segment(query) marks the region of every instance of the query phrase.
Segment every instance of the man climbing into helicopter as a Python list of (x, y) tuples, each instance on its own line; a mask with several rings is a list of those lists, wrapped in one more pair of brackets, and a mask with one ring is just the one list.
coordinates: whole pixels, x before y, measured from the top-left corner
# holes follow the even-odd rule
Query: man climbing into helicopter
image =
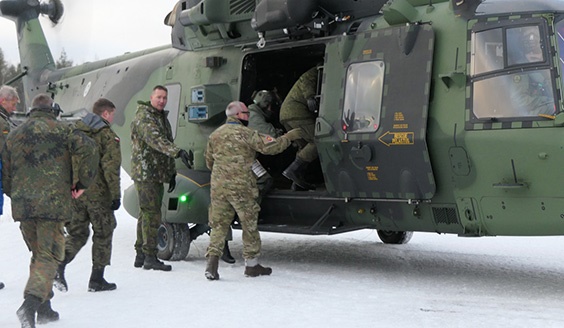
[(318, 158), (317, 148), (314, 142), (314, 129), (318, 108), (318, 104), (316, 99), (318, 78), (318, 67), (314, 67), (303, 73), (291, 89), (281, 105), (280, 114), (280, 121), (288, 131), (295, 128), (301, 128), (304, 132), (304, 138), (296, 141), (299, 147), (295, 160), (281, 173), (287, 178), (293, 181), (292, 189), (314, 190), (315, 186), (305, 180), (304, 173), (308, 165)]

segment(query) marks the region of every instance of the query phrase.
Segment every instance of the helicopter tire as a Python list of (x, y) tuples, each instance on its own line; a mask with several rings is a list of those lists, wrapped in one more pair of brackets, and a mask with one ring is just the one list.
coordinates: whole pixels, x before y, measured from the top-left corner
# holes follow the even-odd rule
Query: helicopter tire
[(190, 244), (189, 228), (187, 224), (169, 223), (161, 223), (157, 233), (157, 255), (159, 259), (171, 261), (175, 261), (184, 260), (189, 252)]
[(377, 232), (380, 239), (383, 243), (388, 244), (407, 244), (413, 236), (413, 232), (411, 231), (394, 231), (378, 230)]

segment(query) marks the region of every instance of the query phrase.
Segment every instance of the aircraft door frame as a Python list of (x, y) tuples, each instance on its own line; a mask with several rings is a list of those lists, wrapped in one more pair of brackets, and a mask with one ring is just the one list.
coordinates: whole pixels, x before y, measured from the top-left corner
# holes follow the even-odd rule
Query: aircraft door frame
[(436, 187), (426, 140), (427, 121), (434, 45), (434, 32), (429, 24), (423, 24), (388, 28), (384, 30), (372, 31), (359, 35), (348, 35), (342, 36), (327, 44), (322, 87), (322, 96), (320, 110), (316, 123), (316, 141), (327, 189), (330, 194), (339, 197), (412, 200), (427, 200), (433, 197)]
[(164, 86), (168, 89), (167, 97), (167, 103), (164, 110), (168, 111), (168, 119), (171, 125), (172, 131), (173, 139), (175, 139), (178, 125), (180, 108), (180, 104), (182, 92), (182, 86), (178, 83), (170, 84)]

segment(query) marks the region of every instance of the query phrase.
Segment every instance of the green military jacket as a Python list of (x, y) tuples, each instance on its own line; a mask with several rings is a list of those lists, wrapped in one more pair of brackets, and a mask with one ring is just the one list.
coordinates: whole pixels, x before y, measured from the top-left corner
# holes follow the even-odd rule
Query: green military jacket
[(314, 97), (316, 95), (317, 81), (317, 68), (313, 67), (300, 76), (298, 80), (293, 86), (284, 100), (281, 106), (279, 121), (282, 123), (292, 120), (311, 119), (315, 120), (316, 115), (308, 110), (307, 99)]
[(252, 193), (252, 197), (256, 198), (258, 194), (256, 187), (256, 177), (253, 175), (251, 167), (255, 159), (257, 152), (268, 155), (272, 155), (280, 153), (286, 149), (292, 142), (284, 136), (278, 138), (274, 138), (268, 135), (261, 134), (257, 131), (244, 126), (237, 118), (232, 117), (228, 117), (226, 123), (214, 131), (209, 137), (205, 157), (207, 167), (212, 171), (211, 176), (211, 191), (213, 196), (214, 192), (220, 192), (236, 194), (241, 193), (248, 192)]
[(81, 197), (78, 198), (79, 201), (91, 201), (106, 202), (108, 205), (113, 200), (121, 198), (120, 177), (121, 157), (120, 144), (120, 139), (110, 127), (110, 124), (100, 116), (93, 113), (89, 113), (75, 124), (75, 128), (83, 132), (94, 140), (97, 144), (100, 158), (98, 173), (93, 184), (88, 187)]
[(135, 181), (143, 182), (168, 183), (176, 172), (174, 158), (176, 158), (181, 149), (173, 143), (172, 131), (171, 126), (167, 118), (168, 111), (160, 111), (151, 106), (150, 103), (138, 102), (139, 105), (131, 125), (132, 156), (131, 159), (131, 178)]
[(2, 179), (5, 194), (11, 198), (12, 214), (15, 221), (19, 221), (27, 219), (39, 219), (63, 221), (68, 221), (71, 217), (71, 192), (73, 181), (72, 156), (78, 156), (79, 162), (77, 171), (79, 183), (87, 188), (93, 182), (97, 172), (99, 157), (95, 142), (84, 134), (65, 123), (58, 121), (52, 113), (39, 110), (31, 111), (29, 119), (10, 132), (7, 137), (6, 144), (2, 153)]
[(267, 121), (267, 115), (264, 110), (260, 108), (257, 104), (253, 104), (248, 107), (249, 113), (249, 120), (248, 127), (254, 130), (256, 130), (260, 133), (269, 135), (273, 137), (279, 137), (280, 135), (276, 129), (272, 124)]

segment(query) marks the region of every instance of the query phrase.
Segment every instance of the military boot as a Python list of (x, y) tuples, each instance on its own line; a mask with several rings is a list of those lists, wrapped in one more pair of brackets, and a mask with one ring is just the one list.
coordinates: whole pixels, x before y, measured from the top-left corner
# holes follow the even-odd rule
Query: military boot
[(66, 262), (62, 262), (58, 267), (55, 276), (53, 284), (55, 288), (62, 292), (66, 292), (68, 291), (68, 287), (64, 274), (65, 268), (67, 263)]
[(171, 265), (167, 265), (157, 259), (156, 255), (149, 255), (151, 256), (146, 256), (144, 261), (143, 268), (146, 270), (154, 270), (171, 271), (172, 268)]
[(41, 304), (37, 310), (37, 323), (40, 324), (44, 324), (55, 321), (59, 320), (59, 313), (55, 311), (51, 308), (51, 304), (50, 300), (49, 300), (42, 303)]
[(139, 268), (143, 267), (143, 266), (145, 259), (145, 254), (142, 252), (137, 252), (136, 255), (134, 262), (134, 267)]
[(100, 268), (95, 268), (93, 267), (88, 287), (88, 291), (91, 292), (106, 291), (115, 290), (118, 286), (114, 283), (108, 283), (104, 278), (104, 267)]
[(282, 173), (282, 175), (291, 180), (298, 186), (306, 190), (315, 190), (315, 185), (309, 183), (303, 178), (303, 174), (308, 164), (300, 159), (296, 157), (296, 158)]
[(223, 252), (221, 259), (225, 262), (231, 264), (235, 263), (236, 261), (231, 254), (230, 251), (228, 244), (228, 241), (225, 241)]
[(246, 266), (245, 268), (244, 275), (247, 277), (255, 277), (265, 275), (269, 275), (272, 273), (272, 269), (269, 267), (264, 267), (259, 264), (258, 264), (254, 266)]
[(35, 321), (35, 316), (38, 309), (42, 302), (41, 299), (33, 295), (26, 295), (23, 303), (17, 311), (16, 313), (21, 324), (21, 328), (36, 328)]
[(209, 256), (207, 260), (207, 264), (205, 272), (205, 277), (209, 280), (219, 280), (220, 277), (218, 272), (219, 258), (218, 256)]

